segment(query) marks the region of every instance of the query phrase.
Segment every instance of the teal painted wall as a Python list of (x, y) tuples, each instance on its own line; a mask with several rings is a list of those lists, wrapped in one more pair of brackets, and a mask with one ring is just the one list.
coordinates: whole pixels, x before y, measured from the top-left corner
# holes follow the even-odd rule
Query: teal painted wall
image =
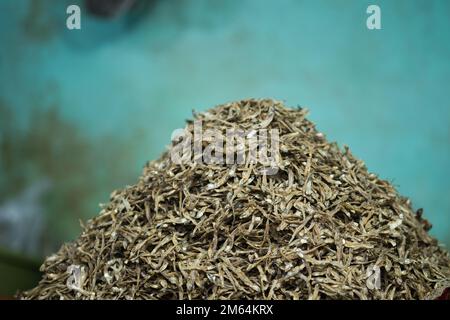
[[(82, 12), (82, 31), (68, 31), (65, 26), (67, 4), (81, 2), (44, 0), (22, 1), (5, 0), (0, 2), (0, 136), (4, 142), (0, 157), (0, 203), (14, 199), (37, 181), (48, 180), (51, 186), (42, 201), (45, 218), (41, 253), (50, 252), (64, 240), (73, 238), (79, 233), (78, 220), (97, 215), (99, 202), (106, 202), (112, 190), (134, 182), (145, 162), (158, 156), (169, 142), (171, 131), (183, 126), (192, 109), (201, 110), (227, 101), (251, 97), (270, 97), (285, 100), (287, 104), (307, 106), (311, 110), (310, 117), (330, 139), (349, 145), (355, 155), (366, 162), (369, 169), (396, 184), (402, 194), (411, 198), (415, 208), (425, 207), (425, 215), (434, 225), (432, 232), (442, 242), (450, 246), (450, 1), (352, 1), (348, 0), (330, 1), (264, 1), (254, 0), (232, 1), (159, 1), (143, 10), (113, 21), (99, 21)], [(370, 31), (366, 28), (366, 8), (371, 3), (378, 4), (382, 11), (382, 30)]]

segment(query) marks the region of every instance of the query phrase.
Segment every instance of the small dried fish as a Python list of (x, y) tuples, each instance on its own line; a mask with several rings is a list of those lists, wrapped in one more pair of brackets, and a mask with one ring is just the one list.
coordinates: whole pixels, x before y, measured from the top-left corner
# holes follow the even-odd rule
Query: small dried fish
[[(19, 295), (24, 299), (338, 299), (424, 299), (438, 297), (450, 283), (450, 256), (427, 232), (431, 225), (424, 219), (422, 210), (413, 211), (409, 200), (400, 196), (391, 184), (368, 172), (363, 162), (354, 157), (348, 148), (341, 149), (334, 143), (329, 143), (306, 117), (307, 110), (302, 108), (290, 109), (277, 101), (266, 99), (240, 101), (218, 106), (205, 113), (197, 113), (194, 120), (188, 122), (184, 132), (193, 136), (196, 122), (201, 121), (204, 129), (219, 129), (223, 137), (226, 129), (240, 130), (253, 140), (257, 130), (278, 129), (280, 150), (277, 170), (271, 171), (261, 164), (248, 161), (230, 164), (193, 162), (181, 165), (173, 163), (168, 153), (147, 164), (138, 182), (134, 185), (112, 193), (110, 203), (104, 206), (99, 215), (86, 223), (79, 238), (72, 243), (63, 245), (59, 251), (47, 258), (42, 267), (43, 278), (37, 287)], [(249, 152), (249, 145), (240, 142), (233, 150)], [(196, 144), (215, 143), (211, 137), (195, 140)]]

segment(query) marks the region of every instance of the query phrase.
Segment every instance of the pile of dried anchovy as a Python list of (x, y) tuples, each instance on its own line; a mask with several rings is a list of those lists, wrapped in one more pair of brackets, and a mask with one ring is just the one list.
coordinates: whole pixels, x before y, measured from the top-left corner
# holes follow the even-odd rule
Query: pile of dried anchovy
[[(280, 168), (275, 175), (262, 174), (258, 163), (231, 164), (175, 164), (167, 152), (158, 160), (148, 164), (137, 184), (112, 193), (110, 203), (105, 205), (98, 216), (87, 222), (81, 235), (76, 241), (65, 245), (55, 254), (47, 258), (42, 267), (43, 278), (37, 287), (20, 295), (26, 299), (413, 299), (436, 298), (450, 283), (450, 260), (448, 252), (438, 246), (437, 241), (428, 235), (429, 224), (421, 216), (421, 212), (413, 212), (410, 201), (400, 196), (391, 184), (368, 172), (363, 162), (353, 157), (348, 149), (341, 150), (336, 144), (328, 142), (305, 117), (306, 109), (288, 109), (281, 102), (270, 100), (247, 100), (222, 105), (194, 116), (203, 122), (203, 128), (279, 129)], [(188, 121), (186, 130), (193, 132), (193, 121)]]

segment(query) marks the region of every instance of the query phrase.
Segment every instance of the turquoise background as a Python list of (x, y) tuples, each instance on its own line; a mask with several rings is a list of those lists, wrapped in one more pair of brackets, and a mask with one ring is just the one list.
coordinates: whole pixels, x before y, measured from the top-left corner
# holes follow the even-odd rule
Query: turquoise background
[[(310, 108), (310, 117), (330, 140), (349, 145), (354, 154), (365, 161), (369, 169), (395, 184), (402, 194), (411, 198), (415, 208), (425, 208), (425, 215), (433, 224), (432, 234), (448, 246), (450, 239), (450, 1), (383, 1), (300, 1), (294, 0), (268, 1), (254, 0), (232, 1), (157, 1), (118, 19), (101, 21), (90, 16), (82, 9), (82, 30), (68, 31), (65, 26), (67, 4), (81, 2), (44, 0), (24, 1), (2, 0), (0, 6), (0, 137), (7, 142), (0, 151), (0, 201), (8, 200), (36, 181), (47, 179), (53, 184), (43, 201), (46, 222), (42, 245), (35, 255), (39, 257), (54, 250), (64, 241), (74, 238), (80, 231), (78, 220), (97, 215), (99, 202), (107, 202), (110, 191), (136, 181), (145, 162), (158, 156), (169, 142), (171, 131), (182, 126), (193, 110), (202, 110), (228, 101), (252, 97), (270, 97), (283, 100), (290, 106), (301, 105)], [(379, 4), (382, 14), (382, 31), (366, 29), (366, 9), (369, 4)]]

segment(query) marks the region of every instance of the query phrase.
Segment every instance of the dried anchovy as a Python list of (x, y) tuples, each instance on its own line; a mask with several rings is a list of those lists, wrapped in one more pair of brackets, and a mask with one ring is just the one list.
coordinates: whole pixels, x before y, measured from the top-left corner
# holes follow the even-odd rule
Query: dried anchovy
[[(72, 243), (63, 245), (59, 252), (47, 258), (42, 266), (43, 277), (37, 287), (21, 294), (22, 299), (424, 299), (438, 297), (450, 284), (450, 256), (427, 232), (430, 226), (422, 217), (422, 212), (415, 214), (408, 199), (400, 196), (391, 184), (368, 172), (363, 162), (354, 157), (348, 148), (341, 149), (334, 143), (329, 143), (306, 117), (307, 110), (302, 108), (290, 109), (273, 100), (246, 100), (222, 105), (195, 116), (197, 120), (203, 120), (203, 128), (278, 129), (280, 133), (280, 170), (273, 176), (261, 174), (258, 165), (239, 165), (207, 164), (177, 165), (171, 162), (168, 151), (158, 160), (148, 163), (137, 184), (112, 193), (110, 203), (104, 206), (99, 215), (87, 222), (80, 237)], [(193, 121), (188, 121), (186, 129), (193, 134)]]

